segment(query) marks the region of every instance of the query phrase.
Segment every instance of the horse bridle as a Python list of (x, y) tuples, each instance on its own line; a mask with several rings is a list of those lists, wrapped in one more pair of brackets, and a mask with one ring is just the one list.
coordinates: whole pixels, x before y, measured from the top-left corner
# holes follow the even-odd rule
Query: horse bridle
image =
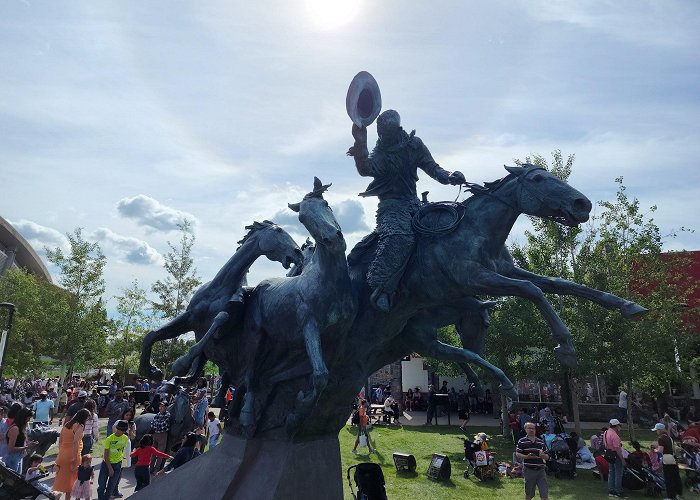
[[(544, 199), (544, 197), (538, 195), (538, 193), (523, 182), (524, 177), (537, 170), (548, 171), (543, 167), (529, 167), (527, 171), (517, 176), (516, 183), (520, 191), (517, 195), (519, 199), (522, 192), (525, 191), (530, 196), (538, 201), (547, 208), (557, 212), (563, 212), (560, 201), (555, 207), (550, 203), (551, 199)], [(516, 207), (511, 203), (502, 197), (497, 195), (497, 191), (495, 192), (486, 192), (486, 194), (494, 198), (517, 212), (522, 212), (522, 210)], [(559, 216), (543, 215), (541, 218), (569, 226), (571, 225), (567, 218)]]

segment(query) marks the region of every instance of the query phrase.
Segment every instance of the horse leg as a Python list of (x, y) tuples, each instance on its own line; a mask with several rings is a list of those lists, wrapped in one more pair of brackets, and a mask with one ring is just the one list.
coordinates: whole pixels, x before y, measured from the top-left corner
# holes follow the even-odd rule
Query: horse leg
[(304, 405), (310, 405), (316, 397), (325, 387), (328, 381), (328, 371), (323, 358), (319, 329), (315, 320), (312, 318), (304, 324), (303, 330), (303, 334), (307, 355), (311, 364), (313, 372), (311, 390), (305, 394), (300, 391), (297, 399)]
[(499, 380), (501, 387), (508, 395), (517, 397), (517, 391), (515, 391), (514, 386), (502, 370), (487, 361), (477, 354), (468, 350), (445, 344), (437, 340), (435, 340), (420, 347), (419, 354), (446, 361), (452, 361), (477, 364), (494, 375)]
[(172, 371), (175, 376), (183, 376), (189, 372), (194, 362), (202, 355), (207, 343), (209, 342), (221, 325), (222, 325), (227, 321), (229, 317), (228, 313), (222, 311), (217, 314), (208, 330), (205, 334), (187, 353), (176, 360), (172, 366)]
[(647, 309), (631, 301), (619, 297), (609, 293), (604, 292), (573, 282), (560, 278), (549, 277), (540, 275), (515, 267), (506, 273), (510, 277), (527, 280), (533, 283), (544, 292), (562, 295), (570, 295), (584, 298), (599, 305), (608, 309), (618, 309), (623, 318), (630, 318), (647, 313)]
[(161, 370), (151, 364), (152, 347), (154, 343), (175, 338), (191, 330), (190, 321), (191, 311), (187, 311), (168, 322), (159, 329), (151, 331), (145, 336), (143, 341), (140, 359), (139, 372), (141, 375), (160, 382), (163, 378), (163, 374)]
[(506, 296), (518, 296), (532, 301), (542, 314), (549, 327), (553, 338), (560, 343), (554, 348), (556, 358), (564, 365), (572, 368), (576, 366), (576, 354), (569, 331), (547, 299), (541, 289), (528, 281), (509, 278), (492, 271), (481, 268), (473, 278), (473, 287), (486, 294)]
[[(482, 302), (475, 297), (470, 297), (461, 304), (465, 309), (461, 314), (459, 319), (455, 324), (455, 328), (459, 336), (463, 348), (467, 350), (475, 353), (483, 357), (484, 351), (485, 336), (490, 322), (488, 314), (489, 309), (495, 306), (495, 302), (491, 301)], [(470, 383), (480, 385), (479, 377), (469, 364), (458, 361), (458, 364), (468, 378)]]
[(207, 359), (208, 359), (204, 353), (201, 353), (192, 363), (190, 373), (188, 376), (184, 377), (177, 376), (177, 384), (189, 385), (195, 383), (198, 378), (202, 376)]

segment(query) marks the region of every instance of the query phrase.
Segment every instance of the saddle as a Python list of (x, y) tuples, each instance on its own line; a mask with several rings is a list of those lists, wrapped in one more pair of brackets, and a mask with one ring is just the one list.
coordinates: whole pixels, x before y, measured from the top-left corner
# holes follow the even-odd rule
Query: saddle
[[(417, 238), (422, 237), (437, 237), (452, 232), (459, 224), (465, 215), (465, 207), (459, 203), (444, 201), (446, 202), (424, 202), (412, 219), (412, 227)], [(352, 249), (347, 258), (349, 265), (369, 264), (374, 258), (379, 236), (376, 230), (366, 236)]]

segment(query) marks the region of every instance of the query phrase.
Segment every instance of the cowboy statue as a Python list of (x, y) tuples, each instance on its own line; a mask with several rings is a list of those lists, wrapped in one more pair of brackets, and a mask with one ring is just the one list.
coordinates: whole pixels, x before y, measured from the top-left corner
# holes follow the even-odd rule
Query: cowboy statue
[[(451, 173), (441, 168), (433, 159), (428, 149), (413, 131), (408, 135), (401, 126), (399, 114), (393, 110), (387, 110), (380, 114), (381, 98), (377, 83), (369, 73), (361, 72), (353, 80), (348, 91), (346, 102), (348, 113), (353, 121), (352, 134), (355, 141), (346, 154), (353, 157), (359, 174), (375, 178), (360, 196), (377, 196), (379, 200), (376, 232), (379, 238), (376, 255), (368, 270), (367, 280), (373, 290), (370, 300), (377, 309), (386, 312), (390, 311), (394, 294), (414, 247), (415, 238), (411, 220), (421, 206), (416, 192), (417, 172), (419, 168), (442, 184), (460, 185), (465, 183), (465, 176), (459, 170)], [(379, 137), (371, 155), (367, 147), (367, 127), (378, 115), (377, 130)]]

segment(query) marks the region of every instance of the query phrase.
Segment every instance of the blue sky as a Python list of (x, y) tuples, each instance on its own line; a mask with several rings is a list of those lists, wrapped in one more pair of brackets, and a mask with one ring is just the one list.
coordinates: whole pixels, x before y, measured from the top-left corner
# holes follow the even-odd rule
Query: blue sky
[[(344, 101), (349, 82), (360, 69), (370, 71), (379, 82), (385, 109), (398, 109), (405, 129), (415, 129), (444, 169), (461, 170), (472, 183), (502, 177), (502, 165), (536, 152), (546, 156), (556, 148), (577, 157), (570, 182), (594, 201), (614, 198), (616, 176), (624, 176), (629, 195), (639, 197), (642, 207), (659, 206), (654, 218), (665, 235), (683, 226), (695, 228), (700, 206), (700, 175), (695, 164), (700, 156), (700, 4), (693, 1), (382, 1), (229, 2), (221, 1), (36, 2), (29, 0), (0, 2), (0, 176), (2, 188), (0, 211), (37, 248), (66, 244), (62, 234), (78, 226), (101, 244), (108, 257), (106, 276), (110, 295), (136, 278), (146, 286), (163, 276), (161, 255), (179, 236), (174, 225), (184, 216), (194, 221), (197, 239), (194, 254), (200, 276), (207, 281), (232, 254), (248, 223), (266, 218), (295, 223), (286, 206), (311, 189), (314, 174), (332, 186), (328, 196), (352, 245), (373, 226), (376, 201), (357, 198), (368, 182), (358, 176), (346, 151), (352, 140)], [(431, 190), (431, 199), (454, 199), (457, 191), (437, 184), (423, 175), (418, 190)], [(700, 232), (666, 240), (668, 249), (700, 249)], [(280, 266), (260, 260), (252, 269), (250, 282), (282, 273)], [(523, 217), (512, 236), (519, 239), (528, 222)], [(294, 236), (300, 244), (307, 236), (298, 224)], [(376, 128), (370, 127), (370, 144), (376, 139)]]

